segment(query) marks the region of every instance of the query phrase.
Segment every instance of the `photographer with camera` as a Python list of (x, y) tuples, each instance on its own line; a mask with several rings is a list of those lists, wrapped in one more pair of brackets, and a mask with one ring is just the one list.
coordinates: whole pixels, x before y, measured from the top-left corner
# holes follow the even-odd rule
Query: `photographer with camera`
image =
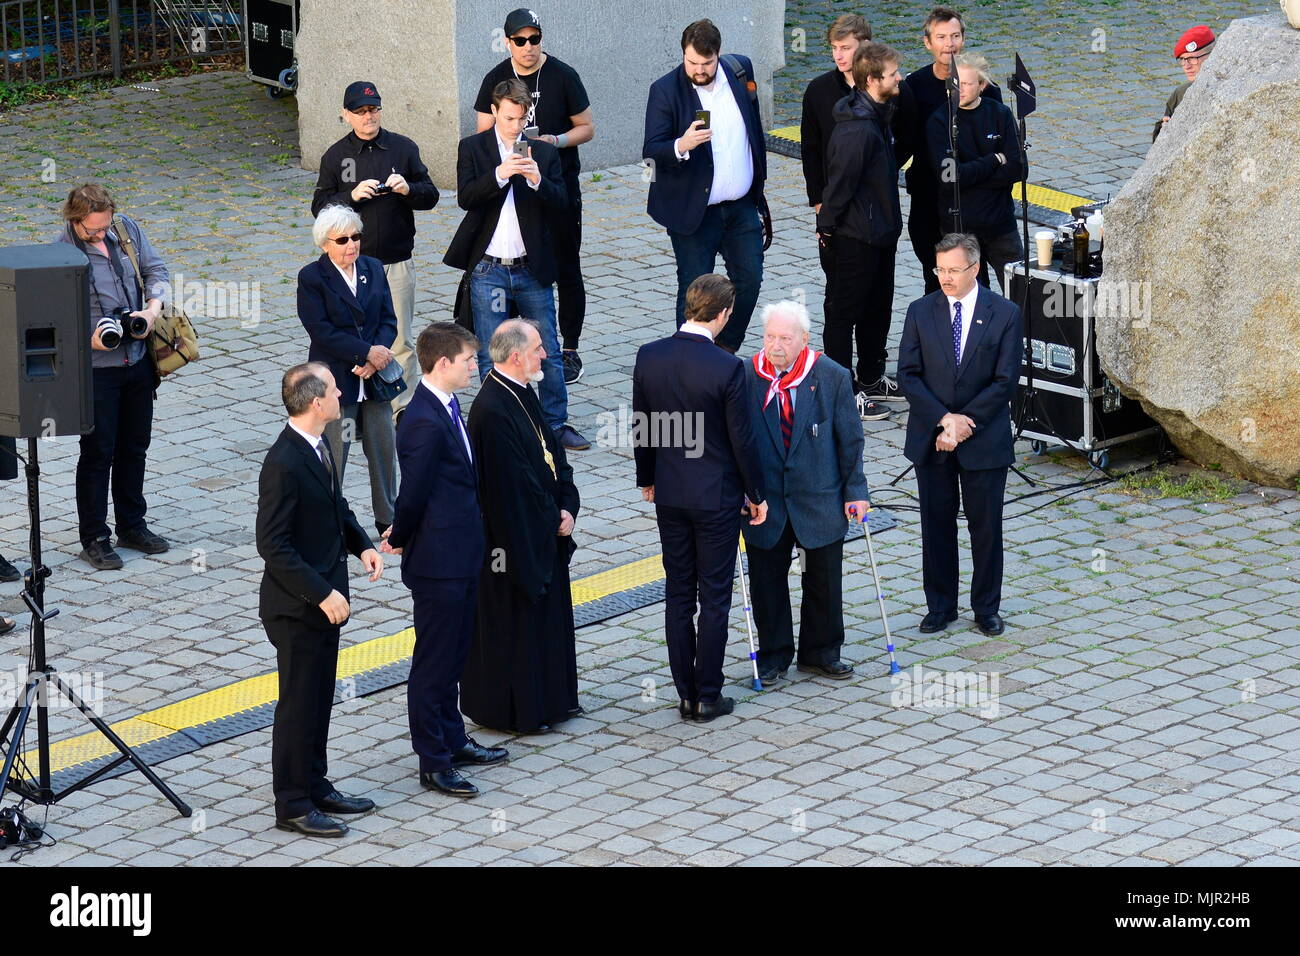
[(146, 341), (167, 300), (171, 274), (137, 223), (125, 216), (116, 217), (138, 251), (143, 290), (116, 230), (114, 200), (102, 186), (86, 183), (71, 190), (61, 210), (66, 225), (56, 240), (74, 245), (89, 257), (91, 327), (88, 331), (92, 353), (94, 404), (94, 431), (80, 438), (80, 454), (76, 470), (76, 498), (82, 559), (98, 570), (120, 569), (124, 563), (113, 547), (107, 520), (107, 499), (111, 482), (118, 545), (153, 555), (169, 550), (168, 542), (148, 529), (143, 488), (147, 452), (151, 438), (155, 376)]

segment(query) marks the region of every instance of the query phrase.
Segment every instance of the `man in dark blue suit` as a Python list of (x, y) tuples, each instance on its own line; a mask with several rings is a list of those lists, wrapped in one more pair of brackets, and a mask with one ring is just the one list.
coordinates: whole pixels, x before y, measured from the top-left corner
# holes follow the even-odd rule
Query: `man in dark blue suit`
[(842, 556), (847, 520), (857, 520), (866, 513), (868, 487), (863, 471), (863, 432), (855, 404), (852, 380), (846, 368), (808, 348), (810, 321), (804, 306), (787, 300), (770, 305), (763, 311), (764, 349), (745, 364), (763, 490), (768, 494), (769, 520), (758, 526), (744, 528), (751, 578), (751, 596), (759, 638), (758, 670), (764, 688), (781, 679), (796, 656), (788, 575), (794, 546), (802, 548), (802, 601), (797, 668), (835, 679), (850, 679), (854, 668), (840, 659), (844, 636), (842, 601)]
[(731, 321), (719, 336), (717, 344), (734, 354), (742, 344), (762, 283), (763, 229), (760, 215), (766, 171), (765, 142), (757, 104), (750, 94), (754, 71), (749, 59), (739, 55), (720, 56), (721, 37), (716, 25), (706, 19), (690, 24), (682, 34), (683, 64), (656, 81), (649, 91), (642, 153), (652, 169), (647, 212), (668, 231), (678, 266), (677, 326), (685, 322), (685, 295), (695, 278), (713, 271), (719, 252), (736, 290), (736, 302)]
[[(727, 325), (735, 299), (734, 286), (722, 276), (711, 274), (696, 278), (686, 295), (686, 321), (676, 334), (639, 348), (633, 378), (634, 447), (637, 481), (645, 500), (655, 504), (665, 571), (665, 636), (682, 718), (706, 721), (731, 712), (735, 701), (720, 694), (742, 507), (747, 497), (751, 525), (763, 524), (768, 508), (758, 483), (760, 472), (748, 408), (743, 362), (714, 345), (715, 338)], [(694, 620), (698, 596), (700, 612), (697, 632)]]
[(477, 581), (484, 563), (485, 539), (474, 458), (455, 392), (467, 388), (476, 366), (477, 339), (455, 323), (432, 322), (420, 333), (415, 347), (423, 375), (398, 427), (397, 448), (402, 474), (393, 523), (380, 550), (402, 554), (402, 580), (412, 592), (416, 636), (408, 684), (408, 716), (413, 747), (419, 758), (419, 780), (424, 787), (463, 797), (474, 797), (480, 791), (458, 772), (458, 765), (497, 763), (509, 756), (504, 748), (484, 748), (467, 736), (458, 704), (458, 687), (476, 622)]
[(911, 404), (904, 454), (916, 467), (922, 531), (923, 579), (928, 611), (919, 628), (923, 634), (940, 631), (957, 618), (958, 580), (957, 509), (962, 501), (970, 533), (973, 567), (971, 605), (979, 631), (992, 637), (1004, 631), (1000, 607), (1003, 560), (1002, 509), (1007, 470), (1014, 460), (1009, 404), (1016, 391), (1024, 350), (1020, 308), (975, 281), (981, 255), (977, 239), (969, 234), (948, 234), (935, 247), (940, 290), (910, 303), (899, 349), (898, 384)]

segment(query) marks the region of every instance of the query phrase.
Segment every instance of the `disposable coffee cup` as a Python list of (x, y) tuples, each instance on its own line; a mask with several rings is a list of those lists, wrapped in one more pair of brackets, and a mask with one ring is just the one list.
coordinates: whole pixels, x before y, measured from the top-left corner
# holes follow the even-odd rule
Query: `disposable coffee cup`
[(1035, 233), (1037, 249), (1037, 262), (1040, 267), (1049, 267), (1052, 259), (1052, 251), (1055, 234), (1052, 230), (1040, 230)]

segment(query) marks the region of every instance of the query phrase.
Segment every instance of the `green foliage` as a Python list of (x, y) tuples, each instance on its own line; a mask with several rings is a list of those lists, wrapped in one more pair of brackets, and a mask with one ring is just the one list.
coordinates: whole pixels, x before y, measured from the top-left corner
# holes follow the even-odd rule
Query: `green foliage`
[(1174, 474), (1167, 467), (1125, 476), (1120, 485), (1121, 489), (1139, 498), (1182, 498), (1198, 502), (1222, 501), (1232, 497), (1240, 490), (1234, 483), (1214, 475), (1200, 472), (1192, 472), (1184, 474)]

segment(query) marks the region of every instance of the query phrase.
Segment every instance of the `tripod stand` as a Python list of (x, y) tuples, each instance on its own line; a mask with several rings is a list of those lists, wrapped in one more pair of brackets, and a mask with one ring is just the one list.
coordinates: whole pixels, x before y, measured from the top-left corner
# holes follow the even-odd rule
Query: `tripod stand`
[(1031, 286), (1029, 272), (1029, 232), (1027, 191), (1028, 169), (1027, 153), (1028, 147), (1026, 117), (1036, 110), (1036, 87), (1021, 58), (1017, 53), (1015, 73), (1008, 78), (1008, 85), (1016, 97), (1023, 176), (1020, 183), (1020, 196), (1022, 235), (1024, 257), (1022, 262), (1023, 284), (1019, 305), (1024, 326), (1026, 349), (1023, 364), (1025, 383), (1022, 387), (1013, 420), (1014, 425), (1013, 442), (1020, 440), (1027, 422), (1034, 421), (1044, 423), (1048, 433), (1067, 445), (1052, 423), (1050, 415), (1035, 385), (1033, 350), (1033, 316), (1029, 304)]
[[(193, 812), (84, 701), (59, 675), (46, 656), (45, 623), (59, 614), (57, 609), (46, 611), (44, 604), (45, 581), (52, 573), (42, 562), (40, 539), (39, 464), (36, 438), (29, 437), (25, 465), (30, 523), (29, 541), (31, 568), (24, 576), (23, 598), (31, 612), (33, 633), (31, 666), (21, 700), (16, 702), (0, 730), (0, 741), (4, 741), (4, 760), (0, 775), (0, 799), (7, 788), (36, 804), (51, 805), (84, 788), (128, 761), (186, 818)], [(77, 707), (86, 718), (120, 753), (120, 757), (57, 793), (51, 786), (48, 698), (51, 688), (55, 688)], [(24, 778), (11, 779), (14, 763), (20, 759), (24, 736), (33, 708), (36, 713), (38, 748), (38, 776), (36, 781)]]

